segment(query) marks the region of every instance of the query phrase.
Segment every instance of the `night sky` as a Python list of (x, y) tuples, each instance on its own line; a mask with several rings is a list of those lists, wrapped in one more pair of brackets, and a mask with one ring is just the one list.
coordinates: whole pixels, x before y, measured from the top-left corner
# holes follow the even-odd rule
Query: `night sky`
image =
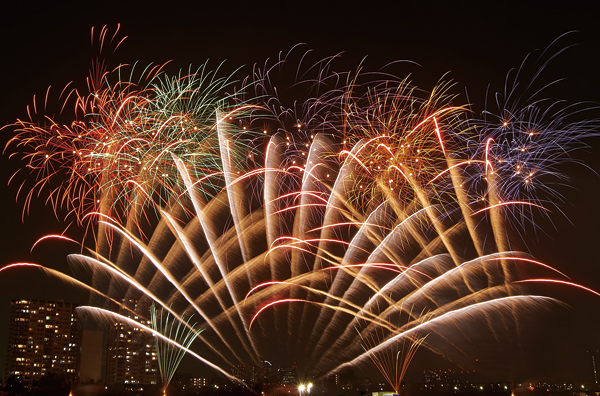
[[(367, 54), (366, 66), (375, 69), (395, 60), (411, 60), (421, 65), (406, 68), (414, 83), (428, 90), (447, 72), (456, 83), (457, 93), (468, 91), (471, 102), (482, 104), (489, 83), (493, 90), (501, 90), (507, 72), (518, 65), (531, 51), (544, 48), (565, 32), (576, 31), (561, 40), (562, 46), (572, 46), (549, 66), (542, 79), (549, 81), (565, 79), (553, 93), (565, 100), (600, 102), (600, 27), (594, 2), (502, 2), (482, 6), (474, 1), (436, 2), (396, 2), (392, 7), (385, 2), (370, 1), (359, 7), (346, 4), (326, 5), (308, 2), (294, 2), (286, 5), (266, 2), (191, 2), (185, 6), (179, 2), (89, 2), (66, 6), (23, 4), (0, 7), (0, 126), (27, 117), (26, 108), (34, 95), (44, 95), (47, 86), (61, 88), (71, 81), (83, 86), (93, 52), (90, 45), (90, 28), (121, 24), (121, 33), (129, 37), (110, 59), (113, 65), (138, 61), (142, 64), (172, 62), (167, 71), (175, 72), (191, 64), (198, 66), (209, 58), (214, 66), (226, 59), (225, 70), (262, 63), (301, 42), (321, 57), (343, 52), (340, 64), (353, 70)], [(572, 188), (561, 190), (568, 200), (562, 207), (570, 222), (558, 212), (552, 214), (553, 225), (547, 221), (540, 225), (546, 234), (531, 235), (529, 247), (535, 256), (569, 275), (576, 282), (600, 291), (600, 263), (597, 257), (600, 217), (600, 178), (590, 169), (574, 167), (570, 171)], [(563, 287), (554, 294), (572, 306), (536, 323), (531, 330), (539, 332), (538, 342), (523, 347), (535, 356), (530, 378), (579, 381), (585, 378), (585, 349), (600, 348), (600, 297)], [(22, 221), (23, 198), (15, 201), (18, 184), (7, 186), (9, 177), (20, 165), (4, 156), (0, 158), (1, 205), (4, 210), (0, 222), (0, 267), (14, 262), (32, 262), (59, 269), (66, 269), (65, 255), (77, 248), (55, 242), (44, 244), (30, 253), (30, 247), (40, 237), (49, 233), (61, 233), (67, 225), (56, 220), (50, 207), (38, 201)], [(85, 304), (86, 298), (32, 270), (20, 269), (0, 273), (0, 373), (3, 366), (9, 301), (16, 298), (63, 299)], [(579, 154), (591, 168), (600, 171), (600, 140), (589, 140), (590, 151)], [(444, 364), (424, 352), (416, 359), (413, 377), (421, 368), (444, 368)], [(509, 367), (498, 367), (489, 377), (509, 377)], [(11, 135), (11, 128), (0, 131), (2, 148)]]

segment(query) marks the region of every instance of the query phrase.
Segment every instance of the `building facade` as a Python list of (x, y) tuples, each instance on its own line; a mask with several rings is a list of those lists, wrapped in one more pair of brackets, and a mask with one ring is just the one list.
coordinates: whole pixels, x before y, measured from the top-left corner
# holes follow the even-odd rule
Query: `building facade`
[(20, 377), (25, 387), (31, 387), (47, 373), (63, 374), (75, 380), (78, 367), (78, 347), (80, 339), (80, 331), (79, 320), (75, 312), (76, 305), (62, 301), (54, 302), (22, 299), (11, 301), (9, 320), (8, 339), (4, 375), (4, 383), (12, 374)]
[[(106, 385), (123, 385), (127, 388), (136, 389), (140, 386), (158, 384), (158, 366), (155, 342), (151, 332), (145, 331), (139, 327), (116, 320), (109, 324), (107, 346)], [(142, 318), (149, 316), (149, 311), (139, 305), (136, 299), (122, 299), (121, 303), (130, 310), (121, 308), (114, 311), (124, 316), (150, 327), (150, 322)]]

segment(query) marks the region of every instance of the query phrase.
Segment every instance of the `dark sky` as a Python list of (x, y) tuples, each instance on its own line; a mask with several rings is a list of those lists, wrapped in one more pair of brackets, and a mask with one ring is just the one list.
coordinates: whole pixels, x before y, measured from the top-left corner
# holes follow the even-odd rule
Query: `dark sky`
[[(71, 81), (81, 82), (86, 76), (92, 54), (89, 36), (91, 26), (122, 24), (122, 34), (130, 36), (112, 59), (113, 63), (162, 63), (173, 59), (173, 70), (210, 59), (216, 64), (225, 59), (229, 68), (261, 62), (302, 42), (322, 56), (344, 52), (342, 63), (353, 69), (363, 57), (369, 55), (367, 64), (377, 68), (398, 59), (412, 60), (422, 66), (411, 69), (415, 83), (428, 89), (446, 72), (458, 83), (459, 91), (468, 90), (472, 101), (481, 103), (488, 83), (500, 90), (506, 73), (533, 50), (544, 48), (563, 33), (577, 31), (564, 41), (565, 45), (576, 45), (548, 67), (546, 80), (566, 78), (559, 93), (562, 98), (574, 101), (600, 101), (600, 27), (594, 2), (498, 2), (482, 5), (475, 1), (433, 2), (386, 2), (370, 1), (360, 6), (343, 4), (244, 2), (215, 1), (211, 2), (125, 2), (87, 1), (63, 6), (29, 3), (0, 6), (0, 126), (26, 116), (26, 107), (34, 94), (43, 95), (48, 86), (61, 87)], [(572, 276), (573, 280), (600, 291), (600, 263), (597, 257), (600, 189), (598, 175), (580, 168), (574, 170), (573, 189), (566, 191), (567, 201), (563, 208), (573, 224), (569, 224), (557, 212), (554, 219), (557, 230), (545, 224), (548, 235), (532, 241), (529, 246), (539, 258)], [(600, 299), (566, 289), (564, 299), (573, 305), (565, 320), (539, 323), (543, 335), (539, 341), (541, 375), (549, 379), (579, 379), (584, 348), (600, 347), (600, 337), (593, 335), (599, 324)], [(6, 186), (9, 177), (19, 164), (1, 160), (0, 185), (4, 186), (0, 198), (4, 213), (0, 221), (0, 265), (23, 261), (35, 262), (55, 268), (64, 268), (64, 256), (72, 247), (56, 244), (44, 245), (30, 254), (29, 247), (43, 234), (61, 232), (66, 226), (53, 220), (50, 208), (38, 205), (21, 221), (23, 199), (15, 203), (16, 185)], [(3, 367), (8, 305), (13, 298), (83, 299), (34, 271), (16, 270), (0, 274), (0, 368)], [(590, 141), (593, 150), (584, 155), (592, 168), (600, 171), (600, 161), (597, 157), (598, 141)], [(10, 128), (0, 132), (2, 146), (10, 135)], [(546, 342), (549, 349), (540, 348)]]

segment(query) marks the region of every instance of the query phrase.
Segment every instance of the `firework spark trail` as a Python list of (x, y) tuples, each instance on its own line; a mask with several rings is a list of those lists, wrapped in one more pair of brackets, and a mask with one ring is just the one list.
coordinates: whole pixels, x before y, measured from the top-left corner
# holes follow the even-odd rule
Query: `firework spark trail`
[[(49, 276), (54, 277), (77, 288), (80, 288), (87, 291), (92, 295), (98, 295), (111, 302), (121, 309), (127, 311), (136, 316), (140, 314), (133, 311), (128, 307), (117, 300), (112, 298), (108, 295), (101, 292), (93, 287), (59, 271), (36, 264), (30, 263), (16, 263), (0, 268), (0, 272), (11, 268), (24, 267), (33, 267), (41, 270)], [(125, 277), (127, 274), (122, 274), (103, 264), (91, 258), (83, 256), (71, 255), (68, 262), (73, 265), (80, 263), (85, 263), (89, 260), (90, 262), (95, 261), (92, 265), (96, 268), (100, 266), (109, 271), (114, 271), (117, 277)], [(145, 294), (162, 305), (161, 300), (135, 282), (135, 280), (128, 278), (123, 279), (135, 287), (140, 289)], [(171, 314), (182, 324), (183, 318), (172, 311), (170, 307), (163, 306), (162, 308)], [(210, 345), (210, 344), (206, 344), (211, 350), (225, 360), (227, 359)], [(186, 327), (190, 328), (186, 322)]]
[[(190, 197), (198, 219), (199, 220), (213, 256), (221, 274), (221, 278), (224, 282), (227, 288), (229, 295), (232, 299), (237, 311), (238, 316), (241, 320), (244, 328), (248, 328), (247, 320), (238, 308), (238, 302), (242, 300), (231, 283), (227, 274), (228, 270), (221, 255), (225, 253), (218, 250), (216, 243), (218, 237), (209, 226), (210, 221), (205, 215), (202, 207), (197, 195), (192, 193), (190, 189), (191, 181), (190, 177), (185, 166), (181, 160), (177, 160), (176, 162), (179, 169), (190, 192)], [(235, 326), (236, 333), (243, 342), (244, 349), (250, 353), (249, 348), (253, 349), (252, 355), (257, 356), (257, 348), (252, 338), (249, 339), (251, 346), (248, 346), (246, 340), (248, 340), (247, 333), (240, 328)], [(225, 343), (227, 346), (227, 342), (221, 337), (220, 337)]]
[[(195, 328), (196, 324), (190, 325), (190, 321), (193, 315), (184, 320), (185, 313), (180, 317), (173, 317), (177, 320), (172, 319), (169, 312), (163, 317), (164, 311), (162, 308), (159, 314), (154, 304), (152, 304), (150, 312), (152, 329), (154, 330), (153, 335), (155, 339), (157, 358), (162, 381), (163, 389), (167, 388), (176, 370), (184, 356), (186, 351), (203, 330), (202, 329), (196, 330)], [(171, 340), (180, 343), (181, 347), (175, 345), (170, 342), (166, 342), (165, 339)], [(162, 335), (164, 337), (157, 337), (156, 334)]]
[[(420, 214), (424, 219), (428, 219), (424, 209), (423, 209), (406, 218), (387, 235), (369, 252), (366, 263), (371, 263), (381, 261), (388, 260), (400, 267), (405, 267), (410, 264), (404, 260), (409, 260), (408, 257), (401, 258), (397, 255), (402, 251), (398, 251), (397, 246), (406, 245), (405, 238), (408, 236), (417, 234), (415, 230), (411, 230), (410, 225), (413, 221), (418, 224), (422, 221), (419, 218)], [(344, 284), (341, 288), (341, 278), (336, 278), (337, 283), (331, 286), (334, 292), (340, 291), (344, 299), (351, 300), (361, 295), (360, 291), (363, 286), (367, 287), (374, 293), (378, 293), (380, 289), (377, 281), (370, 279), (374, 274), (369, 270), (370, 266), (362, 266), (358, 272), (354, 273), (348, 284)], [(325, 347), (330, 332), (337, 331), (339, 317), (339, 313), (334, 313), (333, 316), (325, 317), (328, 322), (328, 324), (317, 343), (315, 350), (320, 351)], [(356, 252), (348, 249), (343, 261), (345, 263), (356, 259)], [(426, 246), (425, 242), (416, 236), (419, 245)], [(359, 231), (355, 234), (354, 240), (362, 236)], [(397, 231), (406, 227), (408, 232), (402, 233)], [(315, 360), (319, 353), (315, 353)]]
[[(102, 262), (90, 257), (74, 254), (72, 254), (67, 257), (69, 264), (74, 266), (79, 265), (84, 265), (93, 270), (95, 276), (99, 273), (104, 272), (112, 274), (111, 280), (121, 280), (127, 284), (132, 288), (138, 291), (143, 295), (160, 304), (162, 308), (179, 320), (184, 321), (181, 317), (168, 306), (156, 295), (147, 288), (143, 286), (132, 277), (123, 271), (116, 265), (108, 261)], [(57, 271), (41, 267), (47, 270), (52, 274), (62, 279), (67, 280), (87, 289), (91, 290), (114, 303), (119, 307), (126, 310), (131, 311), (130, 308), (106, 294), (101, 292), (93, 287), (82, 283), (76, 279)], [(210, 350), (226, 360), (226, 358), (209, 344), (206, 344)], [(140, 313), (133, 312), (136, 316)]]
[[(171, 275), (157, 258), (152, 255), (148, 248), (128, 232), (111, 224), (100, 221), (99, 223), (103, 223), (108, 226), (112, 227), (116, 231), (120, 233), (139, 249), (143, 252), (144, 256), (148, 258), (158, 271), (160, 271), (165, 278), (167, 278), (170, 283), (188, 302), (193, 308), (197, 312), (202, 316), (207, 323), (215, 332), (223, 343), (228, 346), (230, 350), (234, 351), (234, 348), (229, 346), (227, 339), (221, 331), (213, 324), (212, 320), (205, 312), (191, 297), (178, 281)], [(236, 359), (240, 359), (240, 357), (236, 355)]]
[[(79, 220), (96, 224), (93, 257), (69, 255), (70, 263), (93, 269), (92, 287), (108, 300), (117, 301), (125, 284), (125, 296), (159, 304), (182, 323), (180, 312), (194, 310), (202, 317), (204, 332), (197, 347), (214, 368), (263, 361), (274, 353), (292, 357), (312, 375), (321, 376), (350, 364), (356, 364), (418, 331), (435, 335), (422, 345), (438, 353), (468, 356), (460, 344), (444, 334), (444, 326), (455, 326), (462, 335), (470, 330), (457, 325), (467, 317), (488, 328), (498, 342), (503, 331), (511, 331), (504, 321), (499, 328), (493, 314), (499, 312), (518, 323), (521, 312), (555, 300), (526, 294), (524, 284), (537, 282), (585, 288), (569, 281), (523, 277), (522, 267), (533, 267), (564, 279), (565, 275), (515, 250), (512, 234), (520, 233), (538, 211), (548, 216), (561, 199), (552, 182), (565, 180), (558, 166), (569, 161), (573, 151), (584, 146), (582, 139), (596, 134), (596, 121), (570, 121), (580, 107), (559, 107), (557, 102), (534, 99), (524, 104), (515, 84), (509, 84), (497, 117), (488, 109), (479, 120), (451, 93), (453, 84), (442, 82), (428, 93), (417, 88), (411, 81), (384, 73), (341, 73), (331, 70), (335, 56), (306, 67), (308, 54), (302, 56), (291, 87), (293, 101), (288, 104), (274, 83), (277, 71), (285, 69), (292, 52), (237, 83), (233, 75), (222, 77), (205, 66), (170, 76), (163, 72), (164, 65), (149, 66), (140, 73), (122, 66), (107, 74), (102, 63), (91, 72), (89, 96), (65, 89), (61, 105), (75, 101), (75, 119), (67, 126), (48, 117), (37, 123), (42, 113), (35, 102), (28, 121), (17, 121), (17, 134), (6, 146), (24, 151), (25, 168), (11, 179), (16, 180), (28, 171), (37, 176), (31, 189), (26, 182), (21, 188), (26, 208), (37, 194), (44, 193), (56, 211), (62, 205)], [(409, 316), (405, 326), (386, 325), (394, 335), (361, 352), (359, 340), (368, 337), (397, 314)], [(406, 306), (430, 311), (425, 320), (408, 310)], [(359, 319), (369, 323), (357, 334), (354, 329)], [(104, 310), (89, 307), (90, 313), (110, 315)], [(115, 41), (103, 30), (99, 36)], [(256, 91), (251, 99), (245, 89)]]
[(99, 317), (103, 316), (118, 319), (120, 322), (129, 324), (130, 326), (137, 327), (152, 334), (156, 337), (162, 339), (160, 340), (182, 350), (214, 369), (235, 383), (239, 383), (244, 385), (243, 381), (227, 373), (226, 371), (187, 348), (180, 344), (176, 341), (168, 338), (162, 334), (154, 332), (152, 328), (146, 326), (134, 320), (117, 313), (97, 307), (85, 306), (80, 306), (75, 309), (93, 314)]
[[(389, 330), (390, 334), (398, 334), (401, 332), (390, 323), (384, 328), (376, 329), (375, 334), (365, 335), (358, 328), (356, 329), (362, 341), (362, 345), (365, 352), (369, 353), (371, 360), (386, 380), (392, 387), (394, 393), (399, 394), (401, 384), (407, 369), (418, 348), (424, 341), (427, 336), (421, 337), (417, 335), (413, 338), (409, 339), (404, 338), (397, 340), (394, 346), (378, 352), (368, 352), (387, 339), (385, 330), (392, 328), (393, 330)], [(428, 318), (422, 312), (419, 320), (424, 323)], [(411, 309), (408, 317), (413, 317)]]
[(403, 332), (392, 337), (363, 353), (350, 361), (344, 363), (333, 369), (332, 372), (336, 372), (346, 367), (352, 366), (357, 364), (363, 360), (369, 358), (369, 354), (376, 353), (390, 346), (391, 344), (404, 337), (410, 336), (414, 333), (419, 332), (434, 332), (433, 326), (441, 325), (446, 321), (470, 319), (476, 314), (493, 309), (497, 311), (502, 309), (510, 303), (521, 300), (526, 300), (533, 301), (538, 300), (541, 302), (556, 302), (558, 301), (549, 297), (530, 295), (528, 296), (512, 296), (495, 299), (475, 304), (446, 313), (438, 317), (433, 318), (409, 330)]
[(9, 269), (23, 267), (32, 267), (40, 270), (50, 277), (55, 277), (60, 280), (77, 288), (80, 288), (87, 291), (91, 294), (97, 294), (108, 300), (112, 302), (121, 308), (128, 310), (130, 309), (124, 306), (120, 302), (101, 292), (89, 285), (63, 273), (59, 271), (49, 268), (43, 266), (38, 264), (30, 263), (13, 263), (0, 268), (0, 272), (2, 272)]
[[(501, 272), (496, 275), (498, 285), (489, 284), (481, 285), (481, 274), (487, 274), (488, 282), (492, 280), (489, 275), (488, 267), (496, 267), (498, 260), (511, 260), (540, 266), (555, 272), (557, 271), (540, 262), (519, 256), (517, 252), (506, 252), (479, 258), (473, 261), (463, 263), (458, 267), (453, 267), (450, 260), (444, 267), (439, 266), (439, 259), (444, 258), (449, 259), (448, 255), (434, 256), (414, 265), (430, 265), (430, 270), (426, 267), (421, 270), (426, 272), (434, 270), (423, 282), (414, 283), (415, 277), (407, 276), (406, 272), (398, 276), (388, 283), (360, 309), (356, 313), (356, 317), (361, 317), (373, 307), (378, 301), (377, 296), (382, 297), (385, 302), (390, 305), (390, 309), (381, 311), (380, 320), (386, 320), (395, 313), (397, 304), (401, 307), (405, 305), (429, 310), (431, 314), (438, 316), (445, 313), (482, 300), (504, 296), (507, 291), (505, 285), (501, 280), (503, 277)], [(348, 324), (343, 332), (338, 330), (337, 345), (341, 351), (351, 345), (353, 330), (356, 325), (356, 319)], [(458, 292), (462, 284), (464, 290), (454, 302), (441, 304), (436, 301), (436, 296), (454, 288), (454, 293)], [(396, 303), (383, 293), (391, 293), (402, 296)], [(414, 317), (410, 321), (418, 319)], [(406, 325), (412, 325), (411, 321)]]

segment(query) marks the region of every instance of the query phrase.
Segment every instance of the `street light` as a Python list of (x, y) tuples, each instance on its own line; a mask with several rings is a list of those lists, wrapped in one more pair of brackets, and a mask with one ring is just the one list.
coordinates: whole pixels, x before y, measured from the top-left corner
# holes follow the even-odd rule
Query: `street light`
[(298, 388), (300, 396), (302, 396), (302, 394), (306, 389), (305, 385), (301, 384)]

